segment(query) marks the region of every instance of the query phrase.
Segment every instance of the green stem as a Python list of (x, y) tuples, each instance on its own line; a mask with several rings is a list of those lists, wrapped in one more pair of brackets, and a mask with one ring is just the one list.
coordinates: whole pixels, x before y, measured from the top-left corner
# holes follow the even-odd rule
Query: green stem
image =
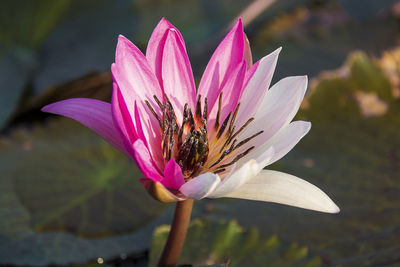
[(177, 262), (182, 250), (185, 241), (186, 235), (190, 220), (193, 204), (193, 199), (188, 199), (188, 200), (176, 202), (175, 212), (173, 220), (166, 244), (158, 264), (158, 267), (172, 267), (176, 266)]

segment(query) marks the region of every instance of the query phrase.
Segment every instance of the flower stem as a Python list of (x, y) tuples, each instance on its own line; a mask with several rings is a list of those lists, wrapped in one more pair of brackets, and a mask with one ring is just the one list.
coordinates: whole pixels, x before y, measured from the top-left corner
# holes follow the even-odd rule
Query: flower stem
[(182, 250), (186, 236), (187, 231), (190, 220), (193, 204), (193, 199), (188, 199), (184, 201), (177, 201), (174, 216), (170, 232), (169, 233), (167, 241), (160, 259), (157, 267), (171, 267), (176, 266), (177, 262)]

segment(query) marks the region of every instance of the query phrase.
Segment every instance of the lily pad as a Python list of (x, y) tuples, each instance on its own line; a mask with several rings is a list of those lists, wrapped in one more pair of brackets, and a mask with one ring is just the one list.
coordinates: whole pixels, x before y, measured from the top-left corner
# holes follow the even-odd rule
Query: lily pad
[(13, 131), (10, 138), (0, 140), (0, 219), (0, 264), (36, 265), (82, 263), (101, 256), (106, 259), (120, 254), (144, 250), (148, 247), (151, 232), (156, 223), (155, 219), (161, 214), (165, 206), (155, 201), (146, 193), (138, 179), (142, 176), (133, 162), (86, 128), (69, 119), (49, 120), (46, 126), (34, 125), (31, 130), (22, 129)]
[[(205, 219), (196, 219), (191, 222), (188, 231), (188, 235), (180, 258), (179, 263), (184, 264), (193, 264), (193, 266), (227, 266), (231, 267), (240, 266), (303, 266), (314, 267), (323, 266), (321, 258), (310, 254), (307, 247), (301, 246), (295, 243), (289, 244), (283, 244), (275, 234), (267, 238), (263, 237), (256, 228), (246, 229), (238, 225), (237, 221), (221, 221), (217, 222)], [(157, 228), (153, 235), (152, 245), (150, 251), (150, 261), (149, 266), (156, 266), (171, 227), (164, 225)]]

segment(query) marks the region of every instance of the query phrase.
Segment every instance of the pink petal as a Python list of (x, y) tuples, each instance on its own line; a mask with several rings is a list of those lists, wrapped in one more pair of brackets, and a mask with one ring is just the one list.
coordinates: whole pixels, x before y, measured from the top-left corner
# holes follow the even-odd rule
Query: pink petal
[(237, 124), (241, 126), (243, 124), (251, 117), (253, 117), (262, 100), (268, 89), (271, 82), (272, 78), (276, 65), (279, 53), (282, 50), (279, 48), (263, 58), (252, 67), (246, 74), (245, 80), (251, 77), (250, 81), (244, 81), (247, 83), (240, 100), (241, 106), (237, 118)]
[(120, 35), (118, 41), (116, 52), (115, 62), (112, 66), (112, 70), (113, 76), (121, 90), (122, 94), (127, 102), (128, 108), (130, 105), (126, 98), (133, 99), (128, 101), (147, 100), (152, 99), (154, 95), (162, 99), (162, 92), (156, 77), (148, 63), (146, 58), (137, 47), (128, 40), (124, 36)]
[[(227, 82), (224, 85), (222, 90), (223, 94), (221, 105), (220, 118), (220, 125), (226, 117), (231, 112), (233, 113), (236, 108), (242, 93), (243, 87), (243, 83), (246, 71), (246, 62), (244, 61), (238, 65), (228, 76)], [(210, 125), (214, 125), (215, 119), (217, 115), (218, 109), (218, 104), (215, 104), (209, 116), (210, 118)]]
[(117, 84), (114, 81), (113, 86), (113, 92), (111, 102), (112, 115), (117, 128), (124, 137), (128, 140), (130, 145), (134, 143), (134, 141), (138, 138), (136, 129), (135, 129), (131, 115), (130, 115), (125, 102), (120, 91)]
[(42, 108), (42, 111), (69, 117), (81, 123), (94, 131), (119, 150), (129, 156), (131, 155), (127, 151), (119, 134), (114, 124), (112, 117), (110, 104), (99, 100), (83, 98), (73, 98), (53, 103)]
[(139, 169), (146, 177), (151, 179), (154, 181), (161, 181), (163, 178), (154, 162), (152, 157), (149, 152), (149, 151), (141, 139), (137, 139), (133, 145), (133, 149), (134, 153), (133, 152), (134, 159)]
[(200, 175), (192, 179), (181, 186), (179, 190), (183, 193), (186, 197), (198, 200), (206, 197), (214, 191), (217, 186), (220, 182), (221, 181), (218, 175), (210, 172), (208, 172)]
[(179, 31), (166, 19), (162, 18), (154, 30), (148, 43), (146, 53), (146, 57), (148, 61), (150, 66), (155, 74), (162, 88), (162, 72), (161, 68), (164, 48), (168, 33), (170, 29), (175, 29), (178, 38), (183, 47), (186, 51), (183, 38)]
[(209, 113), (211, 111), (224, 85), (227, 81), (230, 73), (244, 60), (244, 47), (245, 41), (242, 22), (240, 18), (230, 32), (226, 36), (219, 45), (212, 56), (201, 79), (198, 91), (198, 94), (208, 98)]
[(155, 161), (159, 164), (163, 163), (160, 150), (160, 131), (158, 122), (146, 105), (145, 100), (149, 101), (156, 111), (160, 112), (152, 96), (155, 95), (162, 100), (162, 92), (158, 82), (146, 59), (139, 49), (123, 36), (119, 36), (116, 54), (116, 63), (112, 65), (111, 69), (114, 81), (116, 82), (120, 90), (131, 118), (136, 118), (135, 114), (138, 115), (142, 125), (137, 125), (137, 118), (133, 121), (136, 131), (140, 126), (143, 131), (144, 136), (143, 140), (147, 140), (147, 145), (151, 154)]
[(178, 189), (185, 183), (183, 175), (180, 166), (176, 163), (174, 159), (171, 159), (166, 165), (164, 169), (164, 179), (160, 182), (167, 188)]
[(180, 41), (178, 32), (171, 28), (168, 33), (164, 48), (164, 51), (162, 61), (162, 76), (164, 91), (169, 98), (173, 106), (179, 123), (182, 121), (184, 105), (188, 103), (189, 107), (194, 110), (196, 98), (196, 91), (191, 66), (186, 51), (182, 42)]

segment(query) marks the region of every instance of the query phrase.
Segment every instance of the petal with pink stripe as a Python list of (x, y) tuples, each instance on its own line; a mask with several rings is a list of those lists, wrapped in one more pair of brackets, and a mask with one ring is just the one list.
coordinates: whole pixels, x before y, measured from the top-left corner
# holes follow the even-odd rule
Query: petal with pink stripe
[(224, 85), (227, 81), (230, 73), (244, 60), (244, 50), (245, 40), (242, 22), (240, 18), (230, 32), (226, 35), (213, 54), (204, 72), (199, 85), (198, 94), (208, 98), (209, 113), (211, 111)]
[(192, 110), (195, 108), (196, 91), (191, 67), (190, 62), (183, 44), (179, 41), (179, 36), (176, 30), (170, 29), (166, 40), (162, 60), (162, 76), (164, 91), (170, 100), (177, 116), (178, 122), (182, 122), (184, 105), (187, 103)]

